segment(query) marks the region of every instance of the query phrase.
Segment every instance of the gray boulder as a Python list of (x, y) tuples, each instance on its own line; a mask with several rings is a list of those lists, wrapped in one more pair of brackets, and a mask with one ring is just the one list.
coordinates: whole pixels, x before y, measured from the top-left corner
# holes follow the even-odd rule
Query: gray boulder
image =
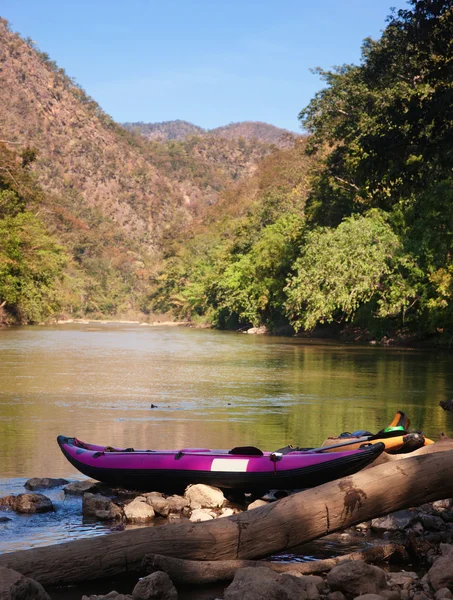
[(94, 481), (88, 480), (90, 481), (76, 481), (72, 482), (65, 486), (64, 490), (65, 494), (72, 495), (81, 496), (87, 492), (92, 492), (98, 489), (98, 483)]
[(332, 591), (340, 591), (350, 598), (354, 598), (361, 595), (370, 594), (380, 594), (381, 591), (387, 589), (387, 585), (385, 573), (382, 569), (368, 564), (356, 561), (345, 561), (332, 569), (327, 576), (327, 583)]
[(388, 584), (393, 587), (394, 586), (402, 587), (404, 589), (409, 589), (418, 579), (418, 575), (414, 572), (403, 571), (399, 572), (389, 573), (387, 575)]
[(453, 595), (451, 591), (447, 588), (441, 588), (436, 591), (435, 596), (436, 600), (444, 600), (442, 599), (451, 600), (453, 597)]
[(26, 577), (11, 569), (0, 567), (0, 600), (51, 600), (50, 597), (40, 584), (34, 580)]
[(176, 495), (170, 496), (166, 498), (160, 492), (152, 492), (145, 495), (146, 501), (154, 510), (159, 516), (167, 517), (171, 514), (179, 514), (188, 510), (189, 502), (186, 498)]
[(445, 527), (445, 521), (441, 517), (433, 515), (424, 514), (419, 515), (419, 520), (422, 525), (424, 529), (431, 531), (442, 531)]
[(212, 520), (214, 519), (216, 515), (211, 511), (208, 509), (204, 509), (201, 508), (193, 510), (193, 511), (190, 517), (190, 521), (195, 522), (200, 522)]
[(19, 494), (16, 498), (16, 504), (15, 508), (16, 512), (26, 514), (50, 512), (54, 511), (54, 507), (51, 500), (42, 494), (34, 493), (29, 494), (25, 493), (26, 494)]
[(253, 509), (268, 505), (270, 503), (266, 501), (261, 499), (257, 499), (248, 505), (247, 510), (253, 510)]
[(285, 573), (281, 574), (275, 572), (265, 567), (240, 568), (236, 573), (233, 581), (225, 591), (224, 600), (307, 600), (306, 585), (298, 580), (302, 579)]
[(430, 584), (436, 592), (443, 588), (447, 588), (451, 591), (453, 591), (453, 545), (441, 544), (442, 556), (438, 558), (428, 572), (427, 577)]
[(133, 600), (177, 600), (178, 596), (176, 589), (168, 575), (168, 574), (162, 571), (157, 571), (141, 579), (134, 588), (132, 594)]
[(219, 489), (215, 487), (202, 484), (196, 484), (188, 487), (185, 492), (184, 496), (190, 504), (192, 508), (195, 508), (194, 504), (202, 508), (213, 508), (222, 507), (225, 502), (225, 498), (223, 492)]
[(27, 480), (24, 486), (27, 490), (34, 491), (40, 489), (50, 489), (62, 486), (69, 483), (66, 479), (58, 478), (32, 478)]
[(153, 508), (146, 502), (146, 498), (139, 496), (129, 503), (124, 506), (124, 513), (127, 521), (132, 522), (146, 522), (151, 520), (155, 517), (155, 512)]
[(86, 516), (95, 518), (102, 521), (106, 521), (121, 520), (123, 517), (123, 512), (121, 508), (115, 504), (109, 499), (100, 495), (88, 493), (83, 495), (82, 506), (82, 513)]
[(7, 507), (19, 513), (28, 514), (50, 512), (54, 511), (53, 505), (50, 499), (43, 495), (38, 493), (26, 493), (15, 496), (11, 495), (6, 497), (0, 498), (0, 506)]
[(376, 531), (382, 532), (383, 531), (402, 531), (407, 528), (416, 520), (417, 516), (412, 510), (401, 510), (390, 514), (384, 517), (371, 520), (371, 528)]

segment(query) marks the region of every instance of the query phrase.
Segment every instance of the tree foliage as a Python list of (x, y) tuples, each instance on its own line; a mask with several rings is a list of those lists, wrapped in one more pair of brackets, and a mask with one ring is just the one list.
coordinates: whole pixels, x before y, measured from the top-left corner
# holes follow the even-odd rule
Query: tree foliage
[(58, 283), (61, 278), (66, 259), (64, 251), (49, 234), (40, 220), (29, 209), (38, 204), (41, 198), (40, 191), (26, 168), (35, 156), (35, 152), (22, 153), (22, 160), (13, 152), (7, 149), (5, 145), (0, 144), (0, 304), (9, 316), (17, 322), (39, 322), (49, 317), (58, 307)]
[(411, 283), (411, 279), (416, 280), (419, 271), (410, 257), (406, 256), (400, 240), (381, 213), (374, 210), (365, 216), (354, 216), (346, 219), (336, 228), (322, 228), (311, 231), (307, 236), (300, 256), (295, 263), (295, 274), (288, 282), (286, 306), (290, 320), (297, 330), (303, 328), (309, 331), (317, 325), (334, 321), (351, 321), (360, 307), (367, 304), (373, 304), (373, 311), (378, 318), (404, 314), (417, 298), (417, 286)]
[[(449, 141), (453, 134), (453, 91), (451, 84), (453, 73), (453, 8), (450, 0), (411, 0), (412, 8), (392, 14), (380, 40), (365, 40), (362, 49), (362, 60), (360, 66), (348, 65), (329, 71), (317, 70), (328, 86), (318, 93), (300, 115), (303, 125), (312, 132), (311, 145), (313, 152), (326, 145), (332, 148), (325, 160), (325, 169), (321, 172), (314, 196), (314, 219), (332, 225), (338, 224), (345, 215), (375, 207), (389, 210), (403, 198), (407, 198), (451, 176), (453, 152)], [(328, 196), (332, 202), (327, 211), (319, 210), (319, 195)]]

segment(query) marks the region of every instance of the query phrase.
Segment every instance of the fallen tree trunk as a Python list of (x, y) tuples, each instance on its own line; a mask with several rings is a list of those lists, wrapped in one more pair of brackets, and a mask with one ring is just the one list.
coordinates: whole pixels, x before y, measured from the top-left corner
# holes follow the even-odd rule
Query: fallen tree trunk
[(453, 454), (451, 441), (445, 441), (421, 450), (422, 454), (378, 466), (288, 497), (274, 503), (230, 517), (196, 524), (192, 523), (137, 529), (94, 538), (77, 540), (62, 544), (25, 550), (0, 556), (0, 566), (9, 567), (46, 585), (68, 583), (112, 576), (138, 570), (145, 555), (152, 553), (199, 560), (247, 559), (265, 557), (356, 524), (394, 511), (453, 496)]
[(248, 567), (267, 567), (278, 573), (295, 573), (305, 575), (324, 573), (344, 561), (351, 560), (369, 563), (376, 563), (384, 561), (396, 555), (400, 557), (407, 556), (403, 546), (395, 544), (386, 544), (364, 549), (364, 550), (333, 558), (302, 563), (287, 563), (251, 560), (194, 561), (153, 554), (145, 557), (142, 565), (144, 573), (149, 574), (158, 571), (163, 571), (167, 573), (174, 584), (208, 584), (223, 581), (231, 581), (238, 569)]

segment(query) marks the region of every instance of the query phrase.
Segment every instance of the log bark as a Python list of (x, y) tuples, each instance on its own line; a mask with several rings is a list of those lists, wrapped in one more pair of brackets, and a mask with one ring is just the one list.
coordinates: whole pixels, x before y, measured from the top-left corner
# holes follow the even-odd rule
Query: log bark
[(142, 566), (144, 573), (149, 574), (158, 571), (163, 571), (167, 573), (174, 584), (209, 584), (221, 581), (231, 581), (238, 569), (248, 567), (266, 567), (278, 573), (295, 573), (303, 575), (317, 574), (326, 572), (342, 562), (352, 560), (370, 563), (377, 563), (382, 562), (396, 555), (400, 557), (407, 556), (403, 546), (395, 544), (386, 544), (364, 549), (364, 550), (333, 558), (303, 563), (287, 563), (251, 560), (195, 561), (154, 554), (145, 556)]
[(268, 556), (367, 520), (401, 509), (420, 505), (426, 502), (453, 497), (453, 443), (446, 441), (419, 450), (419, 455), (393, 461), (288, 497), (274, 503), (230, 517), (205, 522), (136, 529), (94, 538), (78, 540), (56, 545), (3, 554), (0, 558), (0, 566), (9, 567), (46, 585), (63, 584), (117, 575), (138, 570), (145, 555), (150, 553), (199, 560), (250, 559)]

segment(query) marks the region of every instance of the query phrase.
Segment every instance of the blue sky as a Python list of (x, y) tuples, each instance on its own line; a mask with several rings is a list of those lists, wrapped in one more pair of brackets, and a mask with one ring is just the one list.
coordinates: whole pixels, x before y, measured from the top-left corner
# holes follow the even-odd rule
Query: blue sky
[(408, 3), (400, 0), (228, 0), (80, 0), (2, 0), (0, 14), (9, 21), (13, 30), (30, 37), (62, 67), (116, 120), (153, 122), (177, 119), (184, 119), (206, 128), (211, 128), (242, 120), (263, 121), (295, 131), (299, 130), (298, 113), (322, 85), (318, 77), (310, 72), (310, 68), (359, 62), (361, 41), (368, 36), (379, 38), (391, 6), (404, 9)]

